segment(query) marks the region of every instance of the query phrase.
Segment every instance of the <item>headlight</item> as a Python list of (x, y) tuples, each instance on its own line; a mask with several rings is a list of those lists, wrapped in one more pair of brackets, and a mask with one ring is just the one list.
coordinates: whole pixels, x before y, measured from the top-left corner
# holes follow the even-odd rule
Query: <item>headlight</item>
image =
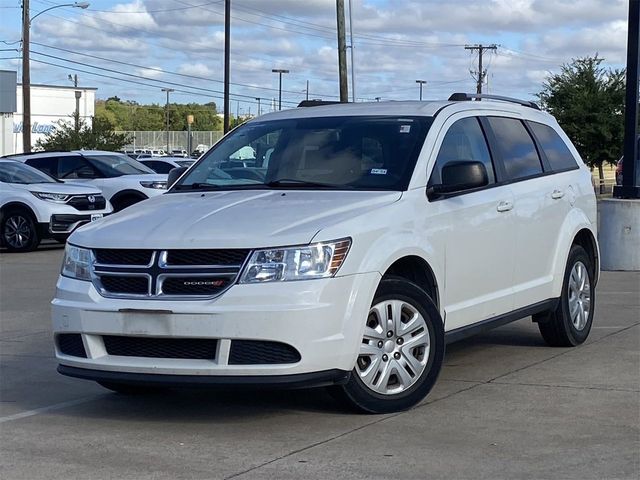
[(142, 181), (141, 180), (140, 185), (145, 188), (160, 189), (167, 189), (167, 181)]
[(70, 196), (71, 195), (53, 193), (35, 192), (30, 192), (35, 196), (40, 199), (57, 203), (66, 203)]
[(351, 239), (342, 239), (331, 242), (325, 242), (304, 246), (258, 250), (253, 253), (243, 272), (240, 283), (260, 283), (276, 281), (289, 281), (333, 277), (337, 272), (345, 259), (351, 243)]
[(61, 274), (64, 276), (80, 280), (91, 281), (91, 266), (92, 260), (91, 251), (88, 249), (82, 248), (67, 244), (65, 248), (65, 252)]

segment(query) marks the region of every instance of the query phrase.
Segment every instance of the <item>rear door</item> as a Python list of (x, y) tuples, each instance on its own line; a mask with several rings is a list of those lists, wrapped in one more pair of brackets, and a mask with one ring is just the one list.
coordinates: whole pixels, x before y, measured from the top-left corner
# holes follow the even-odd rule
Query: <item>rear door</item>
[(514, 263), (515, 233), (513, 226), (513, 197), (509, 185), (500, 185), (500, 174), (495, 169), (483, 129), (477, 117), (454, 118), (443, 127), (444, 135), (429, 182), (430, 186), (440, 183), (441, 169), (445, 164), (462, 160), (471, 160), (484, 162), (490, 183), (485, 187), (465, 192), (451, 197), (432, 200), (431, 210), (435, 213), (431, 220), (442, 226), (445, 246), (445, 283), (441, 297), (446, 314), (445, 329), (450, 331), (508, 312), (512, 309), (512, 287)]
[(510, 184), (514, 197), (515, 267), (513, 279), (514, 301), (514, 309), (526, 307), (550, 298), (552, 282), (552, 266), (560, 230), (568, 212), (567, 203), (569, 185), (561, 182), (553, 173), (546, 158), (535, 141), (529, 124), (519, 119), (503, 117), (486, 117), (496, 142), (494, 148), (504, 170), (506, 181)]

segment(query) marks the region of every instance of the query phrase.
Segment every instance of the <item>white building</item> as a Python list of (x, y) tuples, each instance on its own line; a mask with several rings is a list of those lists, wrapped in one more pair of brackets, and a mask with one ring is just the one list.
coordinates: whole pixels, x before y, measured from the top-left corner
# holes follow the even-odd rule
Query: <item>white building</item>
[[(83, 87), (43, 85), (37, 85), (31, 84), (31, 134), (32, 147), (49, 132), (55, 127), (59, 120), (73, 122), (73, 117), (76, 107), (76, 91), (82, 92), (79, 102), (80, 118), (90, 125), (95, 112), (95, 102), (96, 88), (88, 87)], [(19, 83), (16, 88), (17, 111), (13, 116), (13, 132), (11, 145), (0, 145), (0, 154), (23, 153), (22, 142), (22, 87)], [(5, 143), (1, 140), (7, 136), (0, 136), (0, 142)], [(5, 116), (4, 121), (10, 120)]]

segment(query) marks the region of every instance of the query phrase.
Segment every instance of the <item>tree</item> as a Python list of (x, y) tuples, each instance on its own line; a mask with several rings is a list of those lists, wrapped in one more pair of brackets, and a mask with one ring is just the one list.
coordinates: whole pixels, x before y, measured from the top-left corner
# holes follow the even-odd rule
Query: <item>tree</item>
[(39, 140), (35, 143), (37, 148), (45, 150), (60, 150), (65, 151), (83, 149), (90, 149), (116, 151), (122, 149), (125, 145), (129, 143), (129, 135), (114, 132), (113, 124), (106, 118), (97, 116), (93, 118), (92, 126), (88, 126), (84, 120), (80, 119), (78, 123), (79, 127), (76, 131), (75, 124), (75, 114), (72, 122), (61, 120), (58, 122), (56, 127), (52, 132), (48, 133), (44, 140)]
[(596, 56), (573, 59), (571, 63), (562, 65), (560, 73), (549, 75), (543, 85), (543, 89), (538, 95), (543, 108), (554, 116), (571, 140), (587, 165), (592, 168), (598, 168), (601, 185), (604, 177), (603, 163), (615, 163), (622, 154), (624, 125), (625, 70), (607, 69), (600, 65), (605, 60)]

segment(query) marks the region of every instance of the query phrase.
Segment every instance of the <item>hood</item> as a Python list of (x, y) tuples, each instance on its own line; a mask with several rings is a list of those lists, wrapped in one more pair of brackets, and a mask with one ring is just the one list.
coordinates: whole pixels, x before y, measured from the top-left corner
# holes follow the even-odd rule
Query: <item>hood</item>
[[(161, 249), (217, 248), (254, 248), (306, 244), (323, 228), (366, 213), (399, 200), (402, 192), (326, 191), (287, 191), (280, 190), (258, 191), (237, 190), (233, 191), (213, 192), (172, 193), (152, 198), (82, 228), (70, 237), (69, 242), (81, 246), (97, 248), (138, 248)], [(349, 232), (344, 231), (344, 236), (349, 236)]]
[(64, 183), (49, 183), (23, 184), (12, 183), (11, 186), (15, 188), (31, 192), (52, 193), (71, 195), (81, 195), (86, 194), (97, 195), (101, 195), (102, 193), (99, 189), (91, 185)]
[(118, 177), (114, 177), (105, 180), (112, 180), (117, 179), (120, 181), (124, 180), (128, 180), (132, 182), (149, 181), (164, 181), (166, 182), (168, 178), (168, 174), (153, 174), (137, 174), (123, 175)]

